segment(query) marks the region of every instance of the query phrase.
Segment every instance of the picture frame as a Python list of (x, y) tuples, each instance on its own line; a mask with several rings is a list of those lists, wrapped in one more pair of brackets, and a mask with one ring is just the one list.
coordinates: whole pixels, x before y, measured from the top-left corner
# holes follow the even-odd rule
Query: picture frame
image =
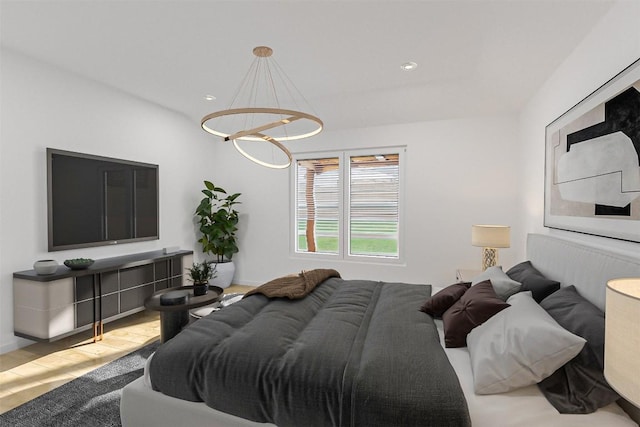
[(640, 242), (640, 133), (640, 59), (638, 59), (547, 126), (545, 132), (545, 176), (544, 227), (559, 229), (624, 240)]

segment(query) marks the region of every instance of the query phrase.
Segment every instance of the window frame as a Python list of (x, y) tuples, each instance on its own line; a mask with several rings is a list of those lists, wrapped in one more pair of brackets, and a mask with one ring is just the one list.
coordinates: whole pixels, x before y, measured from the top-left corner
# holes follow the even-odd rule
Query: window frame
[[(321, 151), (292, 153), (293, 158), (290, 176), (290, 233), (289, 238), (290, 254), (291, 258), (298, 258), (320, 260), (346, 261), (364, 263), (372, 263), (405, 264), (404, 248), (405, 234), (405, 202), (406, 146), (388, 146), (382, 147)], [(386, 154), (398, 154), (398, 256), (394, 257), (378, 255), (353, 255), (349, 253), (350, 239), (350, 163), (351, 157), (383, 155)], [(298, 252), (297, 247), (298, 232), (297, 199), (297, 182), (298, 160), (322, 159), (331, 157), (339, 157), (338, 211), (338, 253)]]

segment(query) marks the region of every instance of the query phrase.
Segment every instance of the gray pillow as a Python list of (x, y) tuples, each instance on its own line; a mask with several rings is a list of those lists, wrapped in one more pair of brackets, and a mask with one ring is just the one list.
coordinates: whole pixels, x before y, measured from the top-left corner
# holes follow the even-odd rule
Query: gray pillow
[(467, 344), (470, 354), (475, 394), (492, 394), (505, 392), (540, 382), (577, 355), (585, 345), (586, 340), (564, 329), (532, 299), (531, 292), (523, 292), (512, 295), (506, 302), (511, 305), (472, 330), (467, 337)]
[(605, 320), (603, 312), (580, 295), (574, 286), (569, 286), (560, 289), (543, 300), (540, 305), (562, 326), (573, 333), (586, 339), (587, 343), (579, 354), (556, 372), (538, 384), (539, 387), (549, 402), (561, 413), (568, 413), (579, 414), (590, 413), (617, 400), (619, 396), (608, 384), (603, 374), (604, 366), (604, 350)]
[(521, 291), (531, 291), (534, 299), (538, 303), (551, 294), (560, 288), (560, 283), (554, 280), (548, 279), (533, 266), (530, 261), (525, 261), (509, 269), (506, 273), (510, 278), (523, 284), (522, 285)]
[(487, 280), (489, 280), (491, 283), (497, 296), (504, 301), (505, 301), (512, 295), (520, 291), (522, 284), (508, 277), (502, 270), (502, 266), (494, 266), (488, 268), (482, 273), (475, 277), (472, 281), (472, 286)]

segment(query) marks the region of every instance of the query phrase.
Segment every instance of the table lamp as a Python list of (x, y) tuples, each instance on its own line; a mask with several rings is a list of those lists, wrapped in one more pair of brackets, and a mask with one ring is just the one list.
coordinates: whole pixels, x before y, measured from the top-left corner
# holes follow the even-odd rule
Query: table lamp
[(604, 374), (610, 386), (624, 398), (640, 408), (640, 278), (632, 278), (630, 279), (616, 279), (608, 281), (606, 289), (605, 344)]
[(482, 256), (482, 271), (486, 270), (488, 267), (495, 266), (498, 261), (498, 248), (506, 248), (510, 247), (510, 227), (502, 225), (472, 225), (472, 245), (484, 248), (483, 249)]

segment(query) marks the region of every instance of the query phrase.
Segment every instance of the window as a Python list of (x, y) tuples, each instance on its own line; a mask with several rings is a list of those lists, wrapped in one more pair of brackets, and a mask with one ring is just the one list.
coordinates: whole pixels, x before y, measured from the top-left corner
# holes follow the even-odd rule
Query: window
[(294, 166), (294, 245), (296, 253), (322, 254), (346, 258), (355, 257), (371, 257), (394, 260), (400, 259), (401, 247), (401, 168), (403, 149), (394, 148), (380, 151), (366, 150), (350, 151), (312, 155), (296, 156)]

